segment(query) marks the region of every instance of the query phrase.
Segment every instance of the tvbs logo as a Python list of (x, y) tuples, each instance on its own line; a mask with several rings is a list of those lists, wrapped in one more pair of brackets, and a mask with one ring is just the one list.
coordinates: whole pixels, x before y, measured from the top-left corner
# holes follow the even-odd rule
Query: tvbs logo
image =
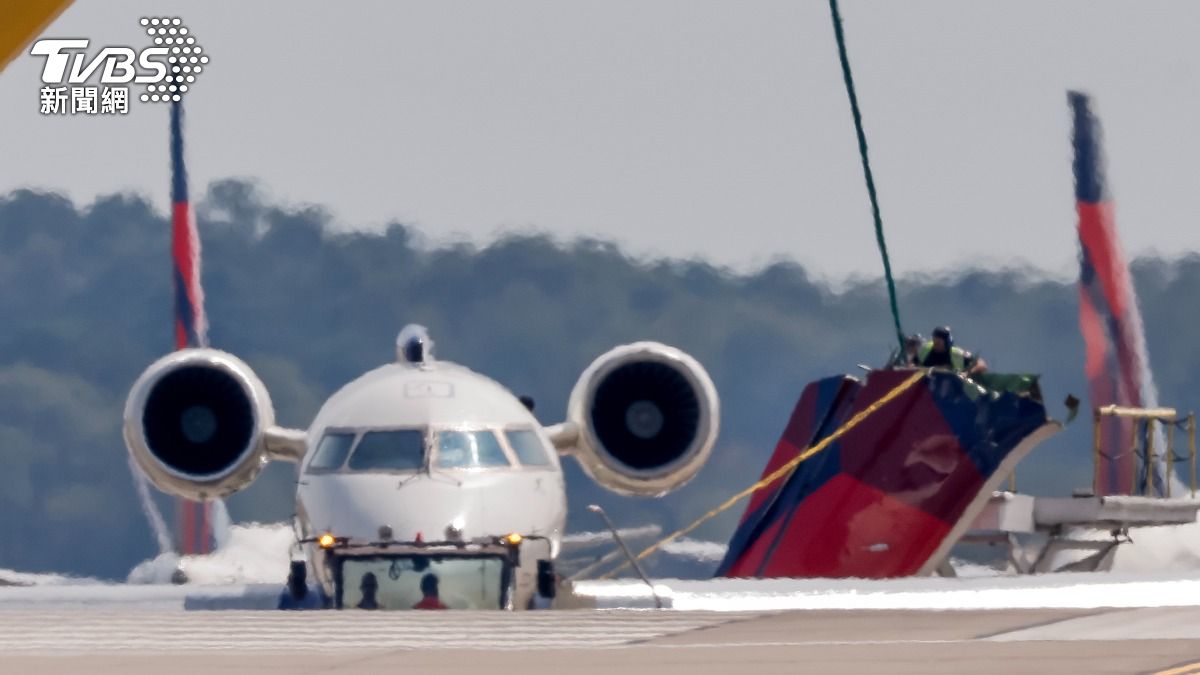
[[(87, 54), (90, 41), (86, 39), (42, 39), (34, 43), (30, 55), (44, 57), (42, 80), (45, 85), (41, 90), (42, 114), (66, 114), (69, 93), (69, 113), (127, 113), (129, 84), (147, 85), (139, 99), (144, 102), (179, 102), (210, 60), (180, 18), (142, 18), (140, 22), (154, 43), (139, 50), (125, 46), (105, 46), (94, 57)], [(102, 87), (87, 86), (94, 82)]]

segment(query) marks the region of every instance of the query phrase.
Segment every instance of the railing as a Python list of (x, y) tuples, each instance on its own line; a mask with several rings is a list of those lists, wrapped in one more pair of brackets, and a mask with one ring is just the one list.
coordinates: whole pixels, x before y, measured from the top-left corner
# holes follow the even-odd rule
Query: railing
[[(1170, 497), (1175, 461), (1188, 458), (1190, 465), (1190, 487), (1192, 499), (1196, 497), (1197, 483), (1197, 462), (1196, 417), (1194, 411), (1182, 417), (1174, 408), (1138, 408), (1110, 405), (1094, 409), (1094, 425), (1093, 446), (1094, 462), (1093, 493), (1097, 495), (1103, 494), (1100, 483), (1101, 467), (1104, 461), (1129, 457), (1131, 474), (1136, 482), (1138, 475), (1138, 459), (1142, 461), (1143, 475), (1142, 495), (1152, 495), (1154, 470), (1157, 458), (1155, 444), (1155, 423), (1162, 425), (1166, 433), (1166, 443), (1165, 454), (1167, 470), (1163, 488), (1164, 496)], [(1103, 451), (1102, 422), (1107, 417), (1134, 419), (1129, 450), (1109, 456)], [(1176, 455), (1174, 441), (1176, 428), (1184, 428), (1188, 435), (1189, 454), (1186, 458)], [(1138, 443), (1143, 436), (1146, 442)]]

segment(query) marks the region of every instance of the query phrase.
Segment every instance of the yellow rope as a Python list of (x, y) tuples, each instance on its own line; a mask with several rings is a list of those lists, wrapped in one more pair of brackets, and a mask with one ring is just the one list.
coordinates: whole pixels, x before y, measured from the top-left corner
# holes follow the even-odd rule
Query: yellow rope
[[(874, 403), (858, 413), (834, 432), (754, 484), (731, 497), (687, 526), (674, 532), (640, 552), (636, 557), (638, 561), (643, 560), (664, 545), (694, 530), (701, 525), (731, 507), (743, 498), (761, 489), (792, 472), (803, 462), (820, 452), (917, 383), (927, 374), (928, 370), (919, 370)], [(610, 579), (630, 565), (627, 561), (598, 579)]]

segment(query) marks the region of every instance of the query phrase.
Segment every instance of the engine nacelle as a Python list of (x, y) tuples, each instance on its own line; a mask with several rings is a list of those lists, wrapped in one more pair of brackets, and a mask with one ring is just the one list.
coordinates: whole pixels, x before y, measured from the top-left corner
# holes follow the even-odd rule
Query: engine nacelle
[(233, 355), (215, 349), (188, 349), (170, 353), (149, 366), (135, 382), (126, 401), (123, 430), (126, 445), (141, 470), (160, 490), (187, 499), (202, 501), (220, 498), (242, 489), (256, 477), (268, 458), (264, 434), (274, 426), (274, 412), (267, 390), (248, 365)]
[(719, 425), (719, 401), (714, 385), (704, 368), (691, 356), (673, 347), (654, 342), (641, 342), (618, 347), (597, 358), (583, 373), (572, 391), (568, 407), (568, 422), (551, 435), (562, 450), (576, 456), (587, 473), (604, 487), (626, 495), (655, 496), (664, 494), (690, 481), (705, 463), (717, 438)]

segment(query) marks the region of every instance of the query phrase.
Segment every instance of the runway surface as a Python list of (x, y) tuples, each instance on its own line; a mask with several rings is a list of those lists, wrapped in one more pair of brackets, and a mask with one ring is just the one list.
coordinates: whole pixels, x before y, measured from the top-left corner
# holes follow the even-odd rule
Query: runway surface
[(1031, 610), (813, 610), (743, 613), (695, 611), (593, 610), (516, 613), (407, 613), (207, 611), (190, 612), (16, 609), (0, 610), (0, 672), (192, 673), (237, 672), (339, 673), (343, 672), (530, 673), (744, 673), (842, 672), (847, 673), (1200, 673), (1200, 607)]

